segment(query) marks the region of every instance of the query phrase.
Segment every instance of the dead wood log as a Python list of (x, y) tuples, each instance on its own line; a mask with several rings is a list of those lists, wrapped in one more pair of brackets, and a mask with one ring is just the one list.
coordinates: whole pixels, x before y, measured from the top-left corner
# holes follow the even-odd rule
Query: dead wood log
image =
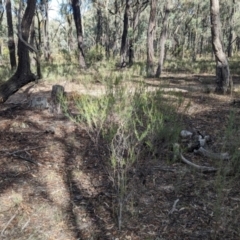
[(205, 149), (202, 147), (200, 147), (200, 148), (196, 150), (195, 148), (194, 153), (200, 154), (200, 155), (208, 157), (212, 159), (219, 160), (229, 160), (230, 158), (229, 154), (227, 152), (225, 153), (215, 153)]
[(181, 153), (180, 156), (180, 157), (183, 162), (199, 170), (204, 173), (216, 172), (217, 170), (217, 169), (213, 167), (202, 166), (196, 165), (198, 164), (193, 163), (185, 158)]
[(176, 143), (175, 143), (173, 147), (174, 155), (175, 160), (176, 158), (180, 158), (182, 162), (183, 162), (199, 170), (204, 173), (216, 172), (217, 170), (217, 169), (213, 167), (202, 166), (196, 165), (198, 164), (193, 163), (184, 157), (181, 152), (180, 145)]

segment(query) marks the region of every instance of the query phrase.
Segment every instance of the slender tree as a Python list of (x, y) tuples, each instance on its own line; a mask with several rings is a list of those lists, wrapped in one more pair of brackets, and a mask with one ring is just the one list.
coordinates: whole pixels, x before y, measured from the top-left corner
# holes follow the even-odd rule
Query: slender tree
[(125, 65), (126, 61), (127, 45), (127, 39), (129, 24), (130, 7), (129, 0), (126, 0), (125, 5), (124, 19), (123, 28), (122, 37), (120, 53), (121, 61), (121, 67), (123, 67)]
[(228, 61), (223, 49), (221, 41), (221, 24), (220, 19), (219, 4), (219, 0), (210, 0), (210, 7), (211, 23), (212, 45), (216, 63), (216, 85), (217, 83), (216, 92), (219, 93), (225, 93), (230, 90), (231, 90), (232, 84), (231, 85), (230, 71)]
[(12, 19), (12, 13), (11, 0), (7, 0), (5, 1), (6, 5), (6, 14), (7, 18), (8, 32), (8, 46), (9, 50), (10, 64), (12, 69), (16, 68), (17, 65), (16, 60), (16, 54), (14, 38), (13, 26)]
[(44, 51), (44, 57), (47, 62), (49, 62), (51, 57), (50, 45), (49, 38), (49, 5), (48, 0), (41, 0), (42, 17), (43, 27), (43, 33)]
[(156, 0), (150, 0), (150, 6), (151, 8), (150, 12), (148, 28), (147, 35), (147, 76), (152, 77), (155, 75), (154, 72), (154, 48), (153, 44), (154, 38), (154, 33), (156, 21)]
[(29, 49), (33, 50), (29, 44), (28, 43), (30, 28), (34, 14), (36, 6), (36, 1), (38, 0), (27, 0), (27, 6), (21, 22), (19, 29), (18, 36), (19, 34), (18, 45), (18, 65), (17, 69), (15, 73), (7, 82), (3, 83), (0, 87), (0, 103), (5, 102), (8, 98), (10, 96), (17, 91), (22, 87), (28, 83), (37, 79), (37, 78), (31, 71), (30, 66)]
[[(3, 1), (1, 0), (0, 1), (0, 34), (2, 34), (2, 23), (4, 11)], [(3, 43), (1, 38), (0, 43), (0, 57), (2, 54), (2, 45)]]
[(72, 7), (74, 20), (76, 28), (77, 35), (77, 39), (79, 52), (79, 64), (80, 68), (85, 68), (86, 66), (84, 53), (83, 48), (83, 33), (82, 24), (80, 8), (80, 4), (79, 0), (72, 0)]
[(233, 49), (234, 39), (236, 36), (234, 29), (234, 16), (236, 7), (235, 4), (236, 6), (236, 1), (234, 0), (232, 0), (232, 4), (231, 9), (229, 22), (230, 22), (229, 36), (228, 39), (228, 57), (232, 57), (233, 53)]
[(156, 73), (156, 77), (160, 77), (163, 67), (164, 58), (165, 54), (165, 44), (167, 37), (168, 22), (168, 18), (170, 13), (170, 5), (168, 1), (167, 2), (164, 8), (164, 16), (162, 22), (162, 29), (161, 31), (159, 43), (160, 47), (160, 53), (158, 65)]

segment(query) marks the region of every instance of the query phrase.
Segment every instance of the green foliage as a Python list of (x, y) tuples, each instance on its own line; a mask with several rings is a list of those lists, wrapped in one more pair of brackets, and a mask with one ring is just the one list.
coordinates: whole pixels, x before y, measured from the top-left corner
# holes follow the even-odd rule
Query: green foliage
[(209, 73), (214, 74), (215, 72), (215, 60), (208, 60), (204, 59), (196, 61), (195, 62), (190, 60), (190, 58), (187, 60), (173, 60), (175, 61), (170, 60), (166, 61), (165, 64), (165, 70), (171, 72), (177, 73), (181, 72), (197, 74), (202, 73)]
[(86, 52), (86, 62), (90, 65), (95, 62), (102, 61), (104, 59), (104, 55), (105, 51), (103, 47), (101, 46), (99, 46), (95, 47), (95, 46), (91, 48)]
[(165, 101), (162, 93), (160, 89), (153, 92), (147, 91), (143, 84), (135, 85), (131, 88), (124, 80), (128, 75), (116, 75), (112, 74), (104, 79), (105, 87), (105, 92), (98, 97), (94, 96), (85, 95), (76, 101), (76, 105), (79, 112), (77, 116), (71, 118), (81, 124), (88, 133), (98, 150), (102, 140), (110, 151), (108, 166), (110, 167), (109, 173), (115, 187), (119, 203), (118, 213), (119, 221), (119, 228), (121, 228), (122, 214), (122, 209), (127, 193), (127, 182), (129, 169), (141, 158), (148, 157), (154, 158), (159, 151), (171, 145), (177, 141), (180, 123), (179, 125), (176, 115), (176, 109), (179, 105), (181, 101), (177, 100), (169, 104)]

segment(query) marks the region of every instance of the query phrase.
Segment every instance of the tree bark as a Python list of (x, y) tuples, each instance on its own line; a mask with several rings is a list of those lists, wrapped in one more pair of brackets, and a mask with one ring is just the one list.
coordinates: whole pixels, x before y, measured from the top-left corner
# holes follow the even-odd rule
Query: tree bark
[(6, 14), (7, 18), (8, 32), (8, 43), (9, 53), (11, 69), (15, 69), (17, 65), (16, 60), (16, 54), (14, 38), (13, 27), (12, 19), (12, 15), (11, 0), (6, 0)]
[(232, 57), (233, 55), (233, 44), (235, 35), (234, 28), (234, 20), (235, 8), (235, 4), (236, 4), (235, 0), (232, 0), (232, 7), (230, 17), (230, 27), (229, 31), (228, 46), (228, 57)]
[(83, 33), (82, 24), (80, 8), (80, 4), (79, 0), (72, 0), (72, 5), (74, 21), (75, 23), (77, 35), (77, 39), (79, 52), (79, 64), (80, 68), (86, 68), (85, 58), (83, 48)]
[(15, 73), (7, 82), (3, 83), (0, 87), (0, 102), (2, 103), (6, 101), (9, 97), (10, 96), (17, 91), (22, 87), (28, 83), (37, 79), (37, 78), (31, 71), (30, 67), (29, 48), (26, 43), (27, 43), (29, 36), (30, 28), (31, 24), (34, 14), (36, 6), (36, 1), (38, 0), (28, 0), (26, 9), (22, 19), (20, 29), (22, 37), (20, 38), (19, 36), (18, 45), (18, 65), (17, 69)]
[(96, 35), (96, 46), (98, 51), (98, 47), (103, 44), (102, 43), (102, 41), (101, 43), (102, 37), (102, 11), (100, 7), (98, 5), (97, 8), (97, 20)]
[(161, 31), (159, 45), (160, 43), (160, 53), (158, 65), (156, 73), (156, 77), (160, 77), (163, 67), (165, 52), (165, 44), (167, 37), (168, 23), (168, 19), (170, 12), (170, 7), (168, 1), (165, 6), (165, 11), (162, 23), (162, 29)]
[(44, 49), (44, 57), (45, 61), (49, 62), (51, 57), (50, 47), (49, 36), (49, 17), (48, 12), (49, 8), (48, 6), (48, 2), (47, 0), (43, 0), (41, 1), (42, 9), (44, 9), (44, 10), (42, 14), (43, 18), (43, 31)]
[(215, 91), (218, 93), (222, 93), (224, 94), (230, 91), (231, 91), (232, 85), (231, 79), (230, 76), (230, 71), (228, 61), (224, 52), (223, 51), (220, 35), (221, 33), (221, 26), (219, 8), (219, 0), (210, 0), (211, 25), (212, 43), (213, 51), (215, 56), (216, 66), (216, 83), (217, 85)]
[(199, 39), (199, 35), (198, 31), (199, 27), (198, 24), (199, 12), (200, 8), (200, 4), (197, 5), (196, 20), (196, 25), (194, 33), (193, 49), (193, 53), (192, 60), (195, 62), (197, 59), (198, 49)]
[[(4, 1), (0, 0), (0, 33), (2, 33), (2, 23), (4, 11), (3, 2)], [(3, 41), (1, 38), (0, 43), (0, 55), (2, 59), (2, 49)]]
[(152, 77), (155, 75), (154, 72), (154, 45), (153, 47), (154, 34), (156, 18), (156, 0), (151, 0), (150, 3), (151, 7), (149, 21), (147, 35), (147, 71), (147, 75), (148, 77)]
[(125, 65), (126, 61), (127, 45), (127, 39), (129, 23), (130, 7), (129, 0), (126, 0), (126, 4), (125, 8), (124, 17), (123, 29), (121, 45), (120, 55), (121, 59), (121, 67), (123, 67)]

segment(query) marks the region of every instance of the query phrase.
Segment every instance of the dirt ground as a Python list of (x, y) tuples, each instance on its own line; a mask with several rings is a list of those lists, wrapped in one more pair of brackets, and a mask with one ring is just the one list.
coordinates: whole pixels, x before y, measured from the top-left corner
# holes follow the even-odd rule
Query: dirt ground
[[(104, 166), (105, 154), (99, 155), (94, 149), (93, 144), (84, 130), (61, 114), (54, 114), (46, 110), (40, 110), (28, 108), (27, 103), (32, 96), (43, 96), (50, 97), (52, 83), (42, 83), (27, 90), (28, 86), (14, 95), (4, 104), (0, 108), (0, 239), (40, 239), (72, 240), (81, 239), (123, 240), (198, 239), (240, 239), (239, 223), (240, 219), (239, 203), (240, 201), (239, 182), (237, 177), (229, 176), (222, 177), (220, 173), (202, 173), (181, 162), (170, 163), (167, 152), (159, 146), (160, 153), (157, 159), (141, 159), (129, 174), (128, 190), (129, 194), (124, 205), (122, 230), (118, 230), (116, 206), (117, 198), (110, 178)], [(191, 102), (187, 111), (179, 111), (186, 129), (205, 133), (211, 136), (211, 147), (213, 151), (220, 152), (224, 134), (228, 125), (230, 112), (234, 110), (239, 119), (240, 108), (230, 105), (236, 96), (222, 96), (211, 93), (213, 86), (213, 76), (201, 75), (186, 75), (178, 76), (170, 75), (163, 78), (164, 87), (166, 91), (181, 91), (185, 99)], [(215, 160), (202, 157), (186, 152), (186, 157), (195, 163), (207, 166), (218, 167), (219, 163)], [(85, 91), (76, 83), (62, 83), (68, 93), (77, 91), (81, 94)], [(159, 80), (146, 80), (146, 86), (153, 91), (159, 84)], [(102, 87), (98, 85), (91, 90), (93, 94), (101, 93)], [(237, 83), (237, 76), (233, 79)]]

